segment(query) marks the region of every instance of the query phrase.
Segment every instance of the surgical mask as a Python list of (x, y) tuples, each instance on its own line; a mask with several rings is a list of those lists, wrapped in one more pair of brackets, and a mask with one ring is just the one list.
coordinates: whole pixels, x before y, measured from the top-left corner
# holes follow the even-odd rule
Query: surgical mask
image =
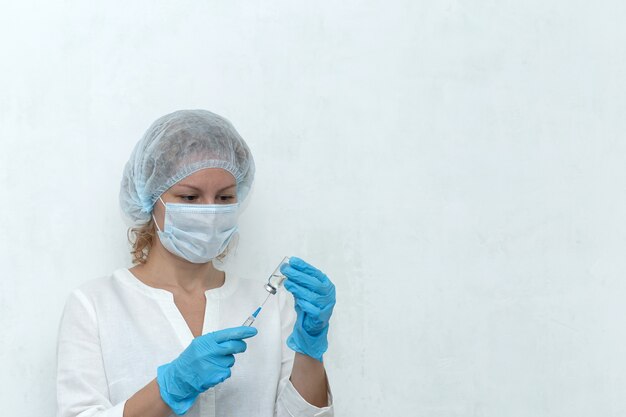
[(223, 205), (219, 204), (188, 204), (166, 203), (159, 197), (160, 202), (165, 206), (164, 231), (161, 230), (153, 217), (158, 229), (158, 235), (162, 244), (169, 252), (193, 263), (207, 263), (223, 252), (237, 230), (237, 223), (239, 203)]

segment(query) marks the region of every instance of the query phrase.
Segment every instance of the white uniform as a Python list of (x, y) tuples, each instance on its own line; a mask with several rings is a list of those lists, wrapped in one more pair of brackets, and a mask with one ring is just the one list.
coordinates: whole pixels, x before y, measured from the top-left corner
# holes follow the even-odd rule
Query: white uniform
[[(175, 359), (192, 341), (193, 335), (174, 302), (172, 292), (151, 287), (141, 282), (127, 269), (119, 269), (110, 276), (90, 281), (73, 291), (67, 301), (59, 329), (57, 383), (58, 417), (122, 417), (125, 401), (156, 377), (156, 368)], [(269, 299), (255, 323), (259, 333), (252, 338), (246, 340), (248, 347), (246, 352), (236, 355), (231, 378), (200, 395), (185, 416), (194, 417), (282, 417), (333, 416), (333, 406), (318, 408), (306, 402), (298, 393), (289, 380), (295, 354), (287, 347), (285, 341), (292, 329), (295, 318), (292, 296), (283, 289)], [(241, 325), (267, 294), (261, 282), (241, 279), (227, 273), (223, 287), (206, 291), (206, 308), (202, 334)]]

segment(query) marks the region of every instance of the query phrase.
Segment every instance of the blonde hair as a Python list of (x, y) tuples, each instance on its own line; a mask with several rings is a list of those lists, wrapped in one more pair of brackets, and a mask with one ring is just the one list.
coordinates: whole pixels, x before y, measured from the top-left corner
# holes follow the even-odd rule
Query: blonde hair
[[(127, 234), (128, 239), (131, 246), (132, 264), (146, 264), (151, 249), (157, 236), (155, 223), (153, 218), (151, 217), (149, 221), (142, 225), (129, 228)], [(233, 238), (226, 248), (220, 255), (216, 257), (216, 260), (221, 261), (229, 254), (232, 245), (238, 241), (238, 235), (236, 235), (234, 240)]]
[(145, 224), (129, 228), (127, 236), (132, 248), (131, 250), (132, 260), (133, 264), (145, 264), (147, 260), (150, 250), (154, 242), (156, 235), (155, 225), (154, 221), (151, 217), (150, 220)]

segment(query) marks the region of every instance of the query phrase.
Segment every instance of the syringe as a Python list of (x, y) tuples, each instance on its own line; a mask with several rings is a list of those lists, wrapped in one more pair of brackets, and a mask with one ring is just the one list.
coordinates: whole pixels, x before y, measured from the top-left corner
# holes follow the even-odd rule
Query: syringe
[(251, 326), (255, 320), (259, 313), (271, 294), (272, 293), (269, 293), (263, 302), (246, 320), (243, 324), (243, 326)]
[(265, 299), (261, 304), (244, 322), (241, 326), (251, 326), (254, 322), (256, 318), (267, 301), (271, 295), (276, 294), (278, 289), (282, 286), (283, 283), (286, 278), (280, 271), (280, 267), (284, 264), (289, 262), (289, 257), (284, 257), (283, 259), (274, 271), (270, 276), (267, 282), (264, 287), (268, 293)]
[(250, 326), (252, 325), (261, 309), (261, 307), (258, 307), (252, 315), (251, 314), (242, 325), (243, 326)]

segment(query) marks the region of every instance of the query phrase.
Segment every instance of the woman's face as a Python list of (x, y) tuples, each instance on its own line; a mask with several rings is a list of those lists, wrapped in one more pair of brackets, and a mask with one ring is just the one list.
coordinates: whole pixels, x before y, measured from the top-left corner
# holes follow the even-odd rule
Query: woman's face
[[(161, 198), (166, 203), (203, 204), (233, 204), (237, 202), (237, 192), (236, 181), (232, 174), (225, 170), (220, 168), (208, 168), (198, 171), (175, 184), (162, 194)], [(165, 208), (158, 199), (154, 207), (154, 215), (162, 231)]]

